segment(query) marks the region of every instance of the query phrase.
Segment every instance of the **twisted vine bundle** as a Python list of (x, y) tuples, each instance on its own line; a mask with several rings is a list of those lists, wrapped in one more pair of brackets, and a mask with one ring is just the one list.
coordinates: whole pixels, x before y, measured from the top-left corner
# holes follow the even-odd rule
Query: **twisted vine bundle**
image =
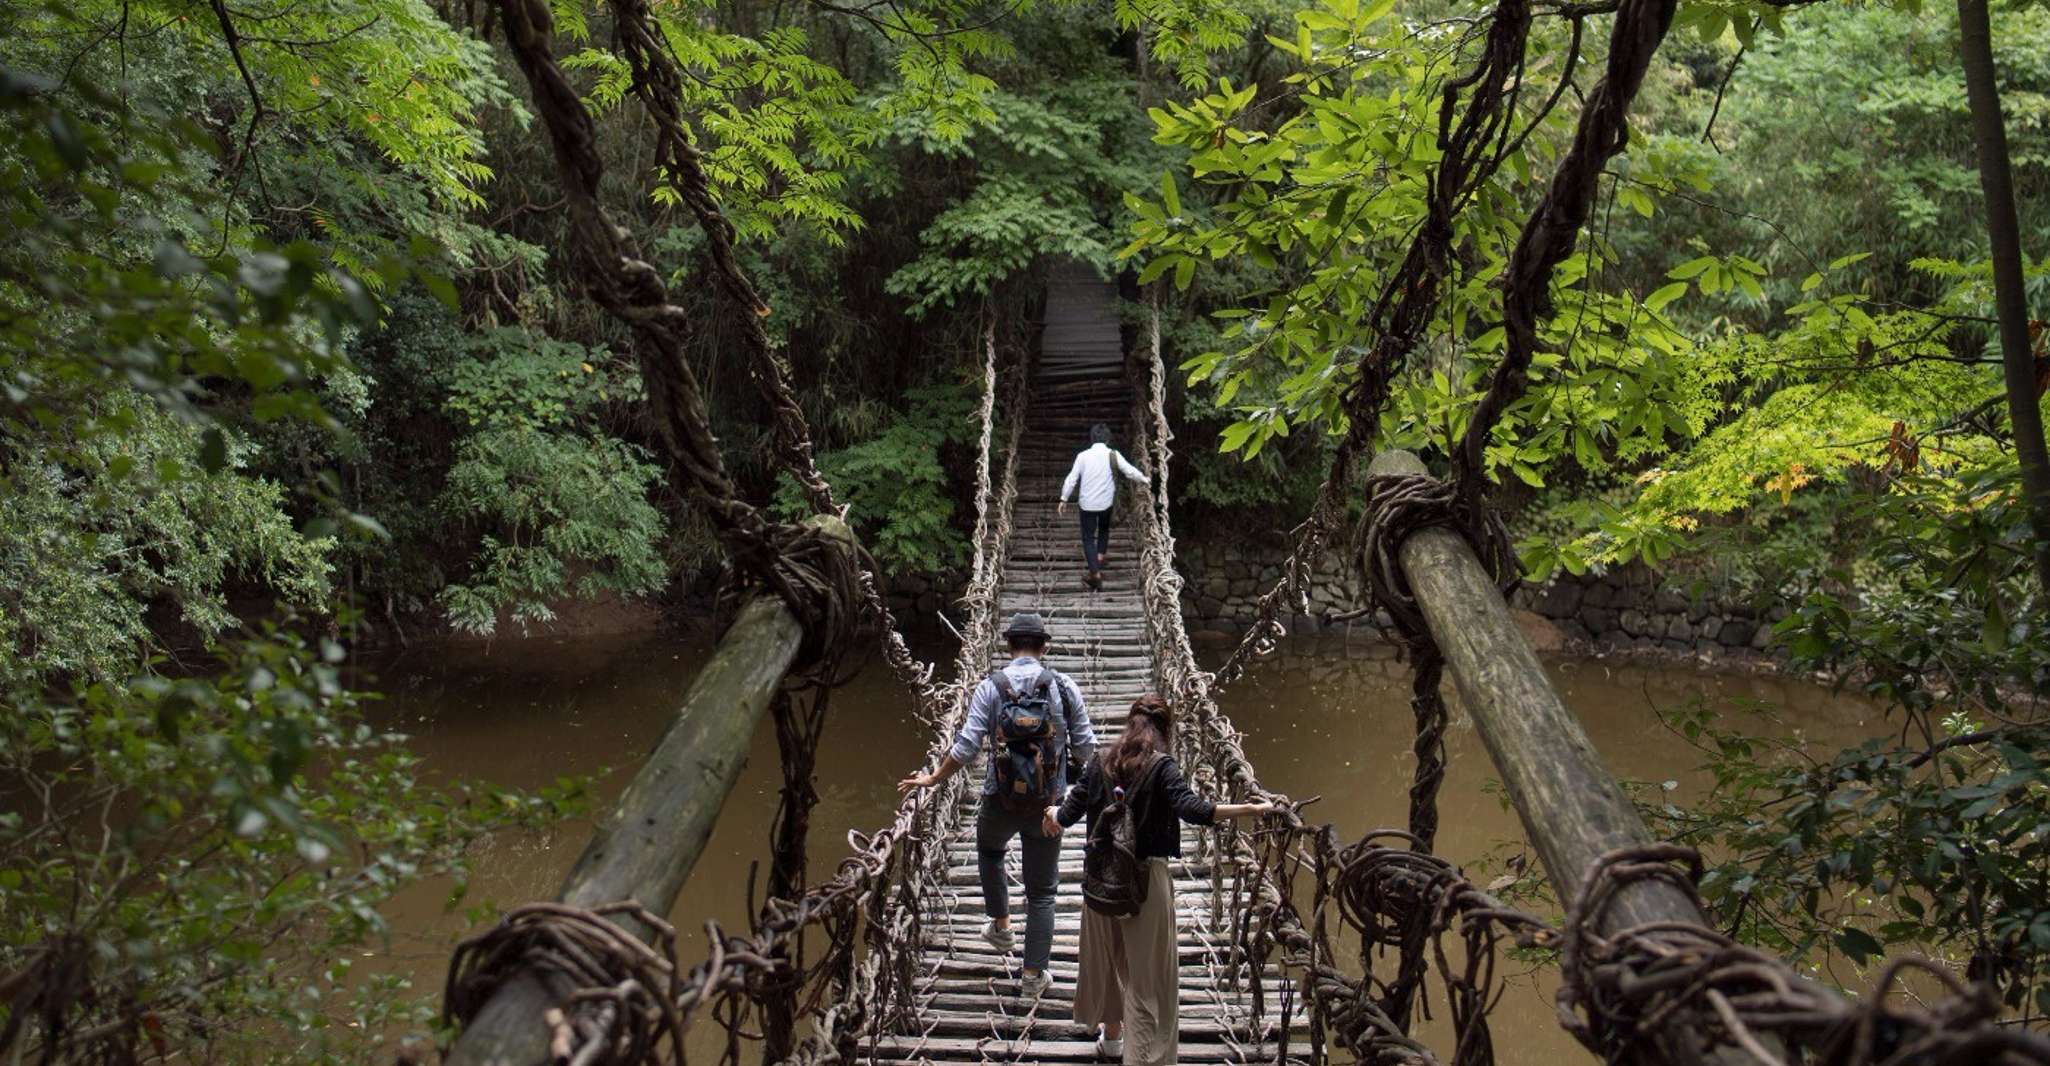
[[(1498, 956), (1506, 945), (1559, 951), (1564, 979), (1559, 1009), (1566, 1028), (1609, 1062), (1643, 1053), (1697, 1056), (1725, 1049), (1766, 1066), (1805, 1062), (1842, 1066), (1985, 1062), (2005, 1066), (2050, 1065), (2050, 1038), (2000, 1025), (1994, 1000), (1918, 959), (1892, 963), (1873, 994), (1854, 1000), (1805, 980), (1783, 962), (1691, 921), (1617, 928), (1612, 904), (1630, 886), (1657, 879), (1679, 886), (1698, 904), (1699, 857), (1690, 849), (1658, 844), (1605, 855), (1589, 872), (1561, 927), (1504, 904), (1425, 848), (1427, 835), (1384, 829), (1343, 847), (1331, 826), (1311, 824), (1287, 797), (1263, 788), (1235, 730), (1214, 702), (1214, 679), (1198, 668), (1181, 624), (1170, 528), (1164, 510), (1148, 506), (1140, 514), (1146, 608), (1161, 690), (1175, 700), (1185, 725), (1178, 733), (1198, 787), (1236, 799), (1268, 798), (1284, 806), (1251, 835), (1221, 831), (1213, 863), (1229, 863), (1235, 921), (1222, 972), (1252, 984), (1256, 1028), (1271, 999), (1282, 1013), (1280, 1061), (1287, 1057), (1288, 1015), (1306, 1006), (1314, 1062), (1331, 1043), (1376, 1066), (1486, 1066), (1496, 1060), (1487, 1014), (1503, 993)], [(1422, 477), (1371, 479), (1368, 514), (1355, 554), (1403, 633), (1423, 627), (1396, 560), (1402, 536), (1434, 525), (1466, 530), (1495, 522), (1454, 488)], [(1455, 1044), (1443, 1058), (1411, 1036), (1412, 1020), (1433, 977), (1450, 1014)], [(1894, 1001), (1900, 978), (1909, 971), (1936, 974), (1949, 995), (1921, 1009)], [(1434, 784), (1443, 762), (1426, 765), (1422, 730), (1411, 818), (1435, 826)], [(1478, 538), (1504, 583), (1515, 574), (1504, 538), (1498, 532)], [(1270, 996), (1262, 975), (1269, 959), (1278, 959), (1299, 983)], [(1155, 422), (1154, 463), (1163, 474), (1169, 458)], [(1348, 940), (1358, 945), (1348, 965), (1337, 951)]]

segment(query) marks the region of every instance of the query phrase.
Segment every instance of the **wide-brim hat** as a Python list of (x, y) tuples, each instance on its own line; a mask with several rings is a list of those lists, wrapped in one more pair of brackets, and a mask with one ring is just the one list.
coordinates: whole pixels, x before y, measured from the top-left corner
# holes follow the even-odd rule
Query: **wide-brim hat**
[(1020, 612), (1012, 618), (1002, 634), (1007, 639), (1022, 637), (1033, 637), (1043, 640), (1050, 640), (1050, 634), (1042, 617), (1034, 612)]

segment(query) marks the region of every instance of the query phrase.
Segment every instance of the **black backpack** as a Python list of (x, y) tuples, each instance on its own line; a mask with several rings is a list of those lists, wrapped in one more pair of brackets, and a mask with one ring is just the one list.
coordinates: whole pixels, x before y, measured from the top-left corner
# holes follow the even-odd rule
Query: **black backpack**
[(1037, 678), (1023, 691), (1016, 689), (1002, 669), (991, 673), (1000, 701), (992, 729), (995, 794), (1003, 808), (1019, 813), (1037, 813), (1054, 802), (1054, 784), (1060, 761), (1054, 718), (1053, 671), (1042, 668)]
[(1085, 903), (1093, 911), (1112, 917), (1136, 916), (1148, 896), (1148, 877), (1144, 862), (1136, 855), (1136, 831), (1154, 779), (1165, 758), (1156, 752), (1129, 790), (1111, 785), (1106, 767), (1100, 760), (1096, 767), (1110, 793), (1110, 800), (1091, 820), (1088, 838), (1085, 844), (1082, 891)]

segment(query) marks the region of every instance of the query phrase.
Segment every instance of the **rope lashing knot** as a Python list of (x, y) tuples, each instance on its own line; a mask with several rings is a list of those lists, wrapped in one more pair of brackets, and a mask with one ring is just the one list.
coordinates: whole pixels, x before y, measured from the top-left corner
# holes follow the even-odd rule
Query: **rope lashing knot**
[(1412, 666), (1412, 709), (1416, 724), (1413, 751), (1417, 760), (1410, 793), (1409, 829), (1421, 851), (1433, 850), (1438, 820), (1436, 796), (1444, 775), (1446, 712), (1440, 691), (1445, 661), (1432, 637), (1398, 558), (1403, 542), (1418, 531), (1436, 526), (1451, 529), (1467, 540), (1505, 597), (1518, 580), (1518, 565), (1500, 517), (1451, 484), (1423, 474), (1386, 474), (1369, 477), (1365, 483), (1365, 512), (1352, 538), (1351, 558), (1372, 603), (1388, 612), (1395, 641), (1410, 654)]
[(1399, 561), (1399, 551), (1408, 537), (1425, 528), (1448, 528), (1464, 537), (1506, 598), (1519, 581), (1520, 568), (1500, 516), (1460, 491), (1455, 484), (1422, 474), (1389, 474), (1369, 477), (1365, 482), (1365, 512), (1354, 533), (1351, 558), (1368, 591), (1371, 602), (1389, 613), (1397, 639), (1413, 650), (1431, 641), (1423, 616)]
[[(1702, 1034), (1700, 1050), (1732, 1045), (1766, 1066), (1796, 1061), (1824, 1066), (1981, 1066), (2043, 1066), (2050, 1063), (2050, 1036), (1997, 1024), (2001, 1006), (1990, 986), (1965, 984), (1948, 970), (1918, 957), (1900, 957), (1888, 963), (1871, 993), (1853, 1000), (1793, 972), (1780, 959), (1697, 923), (1662, 921), (1610, 929), (1613, 907), (1626, 888), (1655, 881), (1679, 888), (1700, 905), (1697, 885), (1704, 869), (1698, 851), (1662, 842), (1619, 849), (1598, 857), (1565, 918), (1557, 1008), (1562, 1025), (1586, 1046), (1613, 1062), (1629, 1057), (1632, 1048), (1678, 1030)], [(1893, 995), (1910, 972), (1935, 984), (1942, 995), (1922, 994), (1911, 1000)]]
[[(554, 1063), (582, 1066), (630, 1066), (650, 1060), (664, 1041), (672, 1044), (677, 1061), (681, 1061), (683, 1024), (676, 1000), (675, 930), (669, 924), (631, 900), (589, 908), (556, 903), (531, 904), (509, 911), (496, 926), (457, 945), (444, 989), (442, 1024), (467, 1025), (504, 983), (522, 974), (535, 974), (571, 989), (562, 1006), (549, 1009), (543, 1021), (551, 1029), (551, 1058)], [(617, 914), (652, 929), (660, 950), (645, 943), (610, 918)]]
[(840, 654), (853, 647), (863, 626), (871, 619), (873, 601), (864, 582), (873, 562), (838, 519), (816, 517), (801, 523), (772, 525), (762, 532), (761, 550), (733, 560), (724, 577), (720, 593), (722, 611), (729, 619), (749, 588), (759, 586), (780, 597), (804, 627), (806, 635), (790, 672), (808, 685), (833, 687), (845, 679), (835, 675)]

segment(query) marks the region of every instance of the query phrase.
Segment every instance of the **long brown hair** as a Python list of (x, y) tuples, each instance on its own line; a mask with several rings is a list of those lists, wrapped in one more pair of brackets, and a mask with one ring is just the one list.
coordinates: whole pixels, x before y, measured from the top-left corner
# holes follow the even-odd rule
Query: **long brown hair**
[(1173, 729), (1173, 712), (1170, 704), (1160, 695), (1149, 693), (1138, 698), (1131, 706), (1125, 732), (1103, 755), (1104, 768), (1111, 784), (1129, 788), (1138, 781), (1151, 753), (1170, 754)]

